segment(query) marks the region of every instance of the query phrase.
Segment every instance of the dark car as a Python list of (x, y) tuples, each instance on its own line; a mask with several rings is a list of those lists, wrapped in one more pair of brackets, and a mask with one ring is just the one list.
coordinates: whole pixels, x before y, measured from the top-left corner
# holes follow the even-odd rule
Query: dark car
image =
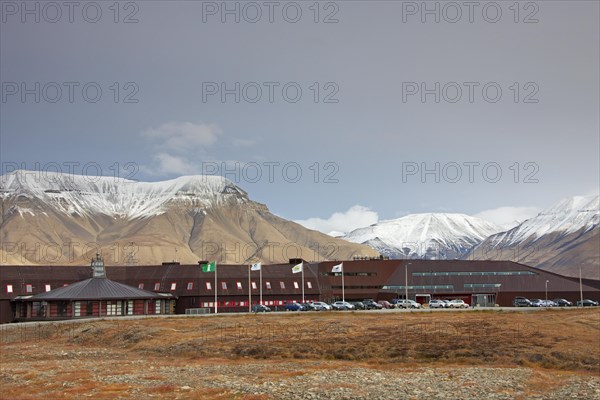
[(269, 307), (262, 305), (258, 304), (260, 305), (254, 305), (252, 308), (252, 312), (256, 313), (263, 312), (271, 312), (271, 310)]
[(394, 305), (389, 302), (385, 300), (381, 300), (377, 302), (379, 303), (378, 304), (382, 305), (383, 308), (388, 309), (393, 309), (394, 307)]
[(598, 306), (599, 304), (599, 303), (593, 300), (588, 299), (584, 299), (582, 303), (582, 301), (577, 301), (577, 305), (578, 307), (583, 306), (583, 307), (590, 306)]
[(301, 304), (297, 303), (289, 303), (285, 305), (284, 309), (287, 311), (303, 311), (304, 309), (304, 308)]
[(383, 307), (383, 305), (377, 303), (372, 299), (366, 299), (362, 301), (362, 302), (366, 309), (382, 309)]
[(573, 303), (565, 299), (559, 298), (555, 299), (552, 301), (559, 307), (569, 307), (573, 305)]
[(528, 307), (532, 306), (532, 304), (530, 300), (524, 297), (515, 297), (513, 300), (513, 306), (516, 307)]
[(312, 304), (310, 303), (300, 303), (300, 304), (303, 308), (302, 312), (303, 311), (314, 311), (318, 309)]
[(354, 307), (355, 310), (365, 310), (366, 308), (366, 306), (361, 302), (350, 302)]

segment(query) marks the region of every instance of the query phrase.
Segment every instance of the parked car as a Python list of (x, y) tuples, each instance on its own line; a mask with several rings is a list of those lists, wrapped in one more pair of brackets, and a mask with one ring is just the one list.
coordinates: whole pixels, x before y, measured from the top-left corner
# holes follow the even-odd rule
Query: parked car
[(513, 299), (513, 303), (512, 303), (514, 307), (528, 307), (532, 306), (531, 301), (528, 299), (527, 298), (518, 296)]
[(417, 309), (422, 308), (421, 304), (418, 303), (412, 300), (399, 299), (395, 305), (399, 308), (410, 308)]
[(531, 299), (530, 302), (530, 306), (533, 307), (543, 307), (543, 301), (540, 299)]
[(287, 303), (284, 308), (286, 312), (287, 311), (303, 311), (304, 309), (304, 308), (301, 304), (297, 303)]
[(313, 302), (312, 305), (317, 311), (324, 311), (331, 310), (332, 308), (330, 305), (324, 302)]
[(596, 301), (588, 299), (584, 299), (583, 302), (581, 300), (576, 302), (578, 307), (583, 306), (583, 307), (590, 306), (597, 306), (600, 304)]
[(373, 299), (366, 299), (362, 301), (362, 303), (366, 308), (367, 309), (382, 309), (383, 307), (384, 306), (380, 304), (375, 302)]
[(554, 301), (550, 300), (540, 300), (541, 304), (542, 304), (541, 307), (555, 307), (556, 305), (556, 303)]
[(359, 310), (363, 310), (367, 309), (365, 305), (361, 302), (356, 301), (354, 302), (350, 302), (354, 307), (354, 309)]
[(434, 308), (445, 308), (445, 302), (441, 300), (438, 300), (434, 299), (429, 302), (429, 308), (433, 309)]
[(264, 312), (271, 312), (271, 309), (268, 307), (264, 305), (258, 304), (259, 305), (254, 305), (251, 310), (255, 313)]
[(336, 302), (331, 304), (332, 308), (335, 310), (355, 310), (354, 305), (350, 304), (349, 302), (343, 301), (338, 301)]
[(394, 307), (394, 305), (389, 302), (385, 300), (381, 300), (377, 302), (379, 303), (378, 304), (382, 305), (383, 308), (388, 309), (393, 309)]
[(555, 299), (552, 301), (559, 307), (569, 307), (573, 305), (573, 303), (565, 299), (559, 298)]
[(450, 301), (448, 300), (442, 300), (443, 303), (444, 301), (444, 307), (447, 308), (451, 308)]
[(303, 311), (316, 311), (316, 308), (311, 304), (313, 303), (300, 303), (300, 304), (303, 308), (302, 312)]
[(454, 299), (450, 301), (450, 307), (453, 308), (469, 308), (469, 305), (466, 303), (461, 299)]

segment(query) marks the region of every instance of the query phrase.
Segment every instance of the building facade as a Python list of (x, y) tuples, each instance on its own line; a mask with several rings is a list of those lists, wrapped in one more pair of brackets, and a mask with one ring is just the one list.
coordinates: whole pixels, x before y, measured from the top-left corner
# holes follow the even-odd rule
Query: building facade
[[(138, 299), (119, 293), (118, 298), (87, 298), (77, 297), (73, 288), (90, 277), (90, 267), (66, 266), (0, 266), (0, 321), (9, 322), (17, 318), (43, 314), (50, 318), (93, 316), (168, 313), (184, 314), (193, 309), (213, 310), (216, 290), (219, 312), (247, 312), (251, 305), (259, 303), (262, 293), (262, 303), (274, 309), (281, 309), (289, 302), (320, 300), (330, 302), (342, 298), (341, 273), (331, 271), (341, 261), (313, 263), (304, 262), (304, 273), (292, 273), (292, 267), (300, 260), (292, 260), (287, 264), (263, 265), (261, 271), (251, 271), (249, 265), (218, 265), (216, 286), (213, 272), (202, 272), (200, 265), (182, 265), (177, 263), (143, 266), (106, 266), (106, 273), (113, 283), (121, 284), (144, 293)], [(515, 296), (545, 299), (563, 298), (575, 302), (582, 297), (600, 301), (600, 281), (585, 280), (580, 287), (579, 280), (508, 261), (418, 260), (349, 260), (343, 262), (345, 300), (375, 299), (384, 300), (407, 297), (422, 303), (435, 299), (461, 299), (474, 306), (510, 306)], [(49, 293), (64, 287), (60, 299), (56, 296), (42, 311), (42, 303), (49, 300)]]

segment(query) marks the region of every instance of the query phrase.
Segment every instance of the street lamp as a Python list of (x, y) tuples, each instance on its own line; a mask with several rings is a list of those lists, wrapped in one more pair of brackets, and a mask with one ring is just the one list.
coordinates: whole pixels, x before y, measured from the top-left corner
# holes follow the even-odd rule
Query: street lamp
[(548, 297), (547, 293), (549, 280), (546, 280), (545, 283), (545, 306), (548, 307)]
[(410, 261), (409, 263), (405, 264), (405, 303), (406, 309), (409, 309), (408, 298), (408, 265), (411, 265)]

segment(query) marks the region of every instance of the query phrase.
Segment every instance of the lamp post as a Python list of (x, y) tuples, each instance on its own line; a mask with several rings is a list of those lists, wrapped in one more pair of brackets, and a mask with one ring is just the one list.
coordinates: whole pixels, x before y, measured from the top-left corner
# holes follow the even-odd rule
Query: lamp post
[(409, 309), (408, 298), (408, 265), (411, 265), (410, 261), (409, 263), (405, 264), (405, 305), (407, 310)]
[(548, 283), (551, 281), (547, 280), (545, 282), (545, 307), (548, 307), (548, 293), (547, 295), (548, 287)]

